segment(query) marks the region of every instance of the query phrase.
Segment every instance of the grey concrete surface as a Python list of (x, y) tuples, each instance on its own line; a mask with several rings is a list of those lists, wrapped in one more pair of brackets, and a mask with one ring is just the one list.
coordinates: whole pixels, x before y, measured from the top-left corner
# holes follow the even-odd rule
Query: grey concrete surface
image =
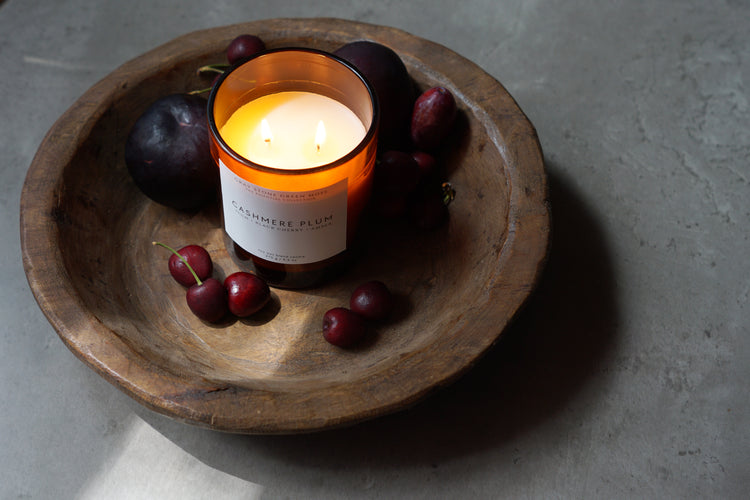
[[(750, 201), (750, 104), (750, 3), (739, 0), (650, 0), (646, 1), (544, 0), (299, 1), (7, 0), (0, 4), (0, 207), (0, 260), (3, 272), (0, 306), (0, 499), (183, 498), (746, 498), (750, 489), (750, 306)], [(450, 47), (503, 82), (536, 126), (546, 155), (555, 223), (551, 257), (539, 290), (496, 348), (464, 378), (410, 410), (347, 429), (303, 436), (236, 436), (199, 429), (151, 413), (92, 372), (63, 346), (33, 300), (22, 269), (19, 240), (19, 198), (26, 170), (46, 130), (87, 88), (125, 61), (191, 30), (262, 18), (331, 16), (393, 26)]]

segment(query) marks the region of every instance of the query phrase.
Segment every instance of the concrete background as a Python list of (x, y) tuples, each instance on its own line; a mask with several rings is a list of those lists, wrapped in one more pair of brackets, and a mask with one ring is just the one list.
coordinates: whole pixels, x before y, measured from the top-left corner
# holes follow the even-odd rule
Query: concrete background
[[(597, 0), (333, 1), (181, 1), (7, 0), (0, 4), (0, 207), (0, 260), (3, 272), (0, 306), (0, 498), (721, 498), (746, 498), (750, 485), (749, 335), (750, 117), (747, 86), (750, 81), (750, 3), (739, 0), (663, 0), (602, 2)], [(33, 301), (20, 261), (18, 206), (25, 173), (46, 130), (84, 91), (123, 62), (191, 30), (265, 18), (330, 16), (393, 26), (447, 46), (485, 69), (505, 85), (537, 128), (546, 158), (555, 220), (553, 253), (538, 292), (496, 349), (463, 379), (408, 411), (343, 430), (291, 437), (235, 436), (198, 429), (149, 412), (95, 374), (66, 349)]]

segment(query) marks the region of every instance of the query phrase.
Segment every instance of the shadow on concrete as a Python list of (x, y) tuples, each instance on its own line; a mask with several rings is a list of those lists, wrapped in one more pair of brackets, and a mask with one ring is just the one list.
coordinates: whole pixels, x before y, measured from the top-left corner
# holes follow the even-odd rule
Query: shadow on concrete
[[(551, 253), (540, 283), (523, 310), (492, 350), (465, 376), (410, 409), (347, 428), (306, 435), (286, 436), (231, 436), (194, 429), (142, 411), (140, 415), (175, 443), (209, 465), (257, 483), (268, 484), (285, 477), (272, 467), (247, 470), (247, 461), (238, 459), (247, 453), (247, 448), (273, 462), (276, 468), (312, 465), (319, 470), (366, 467), (379, 469), (406, 466), (432, 465), (486, 449), (498, 448), (518, 434), (530, 432), (564, 409), (586, 383), (600, 375), (617, 334), (618, 311), (611, 256), (601, 226), (590, 207), (561, 176), (553, 175), (563, 169), (548, 164), (553, 220)], [(216, 453), (216, 446), (227, 446), (227, 454)], [(206, 445), (205, 439), (217, 441)], [(263, 477), (265, 471), (273, 477)]]

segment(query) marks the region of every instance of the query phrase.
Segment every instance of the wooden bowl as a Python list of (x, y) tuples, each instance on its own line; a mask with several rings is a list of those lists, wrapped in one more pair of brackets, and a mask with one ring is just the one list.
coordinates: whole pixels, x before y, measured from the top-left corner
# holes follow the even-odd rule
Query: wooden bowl
[[(21, 198), (21, 239), (26, 277), (43, 312), (70, 350), (91, 368), (146, 407), (185, 422), (224, 431), (261, 434), (307, 432), (350, 424), (402, 409), (463, 374), (493, 345), (535, 286), (546, 258), (550, 227), (543, 157), (534, 128), (502, 85), (471, 62), (444, 47), (391, 28), (334, 19), (274, 19), (199, 31), (182, 36), (121, 66), (86, 92), (49, 130), (28, 171)], [(123, 157), (125, 138), (136, 118), (158, 97), (208, 86), (211, 79), (195, 74), (198, 66), (225, 61), (224, 49), (240, 33), (256, 33), (269, 47), (300, 46), (332, 51), (351, 40), (369, 39), (391, 47), (401, 56), (419, 89), (443, 84), (457, 97), (461, 117), (452, 140), (440, 155), (447, 176), (457, 192), (448, 224), (434, 232), (417, 232), (404, 223), (373, 223), (364, 234), (364, 251), (349, 272), (330, 284), (306, 291), (273, 290), (273, 302), (256, 317), (210, 325), (199, 321), (186, 307), (183, 288), (171, 279), (166, 264), (169, 254), (150, 243), (157, 240), (176, 246), (201, 243), (213, 254), (219, 279), (238, 269), (226, 249), (217, 208), (187, 215), (154, 203), (141, 194), (128, 175)], [(355, 350), (342, 350), (323, 341), (321, 320), (326, 309), (347, 305), (355, 285), (372, 278), (386, 282), (398, 299), (392, 320), (375, 326), (372, 339)]]

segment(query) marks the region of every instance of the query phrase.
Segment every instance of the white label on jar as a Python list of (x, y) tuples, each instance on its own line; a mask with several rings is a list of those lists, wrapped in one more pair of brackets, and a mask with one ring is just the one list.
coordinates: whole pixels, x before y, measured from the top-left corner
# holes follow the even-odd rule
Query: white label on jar
[(334, 256), (346, 249), (347, 205), (347, 179), (327, 187), (308, 191), (275, 191), (257, 186), (238, 176), (220, 161), (220, 175), (225, 229), (230, 238), (251, 254), (271, 262), (290, 264), (305, 264), (317, 262)]

